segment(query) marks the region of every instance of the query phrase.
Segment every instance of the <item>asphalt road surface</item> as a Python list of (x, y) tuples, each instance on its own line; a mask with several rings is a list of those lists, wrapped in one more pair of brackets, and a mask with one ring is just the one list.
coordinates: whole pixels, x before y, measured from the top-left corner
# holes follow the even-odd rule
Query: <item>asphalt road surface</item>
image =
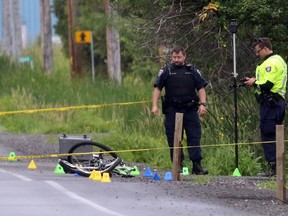
[(192, 216), (229, 216), (233, 215), (238, 216), (259, 216), (256, 214), (252, 214), (245, 212), (222, 206), (218, 206), (212, 203), (204, 202), (193, 195), (187, 199), (187, 197), (176, 196), (169, 192), (170, 188), (173, 190), (175, 182), (162, 181), (158, 182), (149, 180), (133, 181), (124, 181), (118, 177), (111, 177), (111, 182), (98, 182), (88, 178), (77, 176), (73, 174), (55, 174), (54, 171), (58, 162), (48, 161), (35, 161), (36, 169), (28, 169), (29, 160), (13, 162), (9, 161), (0, 161), (0, 214), (18, 215), (25, 216), (55, 216), (62, 215), (77, 216), (81, 215), (86, 216), (94, 215), (113, 216), (181, 216), (179, 215)]

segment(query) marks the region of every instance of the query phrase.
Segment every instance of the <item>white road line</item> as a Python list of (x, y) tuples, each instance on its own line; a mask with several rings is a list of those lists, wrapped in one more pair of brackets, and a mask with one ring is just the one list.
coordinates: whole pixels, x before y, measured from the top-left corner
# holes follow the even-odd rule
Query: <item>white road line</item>
[(22, 180), (23, 181), (31, 181), (33, 180), (22, 175), (17, 174), (1, 169), (0, 168), (0, 172), (9, 174), (14, 176)]
[(125, 215), (118, 213), (101, 206), (100, 205), (95, 203), (80, 196), (68, 190), (59, 184), (53, 181), (47, 180), (45, 182), (54, 188), (66, 195), (91, 207), (100, 211), (101, 211), (106, 214), (118, 216), (125, 216)]

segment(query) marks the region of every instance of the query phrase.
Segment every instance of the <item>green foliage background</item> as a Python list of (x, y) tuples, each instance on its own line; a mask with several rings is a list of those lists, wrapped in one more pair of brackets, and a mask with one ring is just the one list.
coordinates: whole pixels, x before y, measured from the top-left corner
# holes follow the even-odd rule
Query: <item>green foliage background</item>
[[(201, 0), (193, 1), (115, 0), (111, 1), (119, 16), (116, 23), (111, 23), (104, 13), (102, 0), (79, 0), (79, 12), (75, 30), (91, 30), (95, 36), (94, 46), (96, 69), (96, 78), (94, 82), (91, 81), (89, 60), (86, 64), (87, 72), (85, 77), (71, 80), (67, 55), (67, 1), (55, 0), (53, 9), (59, 20), (55, 27), (63, 42), (63, 48), (54, 47), (55, 74), (49, 76), (41, 71), (41, 50), (38, 44), (25, 50), (23, 54), (33, 56), (35, 69), (31, 70), (29, 66), (16, 64), (6, 57), (0, 56), (0, 112), (84, 105), (107, 104), (126, 102), (150, 101), (154, 82), (160, 66), (158, 48), (161, 43), (168, 49), (176, 43), (184, 46), (187, 50), (189, 61), (195, 64), (210, 83), (207, 87), (208, 101), (208, 113), (202, 120), (202, 150), (204, 157), (203, 164), (208, 168), (211, 175), (231, 175), (235, 167), (234, 124), (234, 98), (232, 84), (233, 59), (231, 37), (229, 26), (231, 18), (236, 18), (239, 25), (236, 38), (237, 52), (237, 69), (240, 77), (253, 75), (257, 62), (250, 47), (251, 43), (255, 37), (269, 36), (272, 40), (274, 49), (287, 59), (287, 19), (283, 19), (288, 11), (288, 3), (281, 1), (258, 0), (224, 1), (216, 1)], [(112, 106), (95, 109), (71, 110), (67, 111), (14, 115), (0, 115), (0, 124), (7, 131), (17, 133), (50, 133), (56, 136), (62, 134), (88, 134), (94, 140), (102, 143), (116, 150), (132, 150), (119, 154), (128, 162), (143, 162), (150, 166), (157, 168), (170, 169), (171, 165), (163, 124), (163, 116), (156, 118), (151, 115), (149, 102), (121, 106)], [(251, 89), (242, 87), (237, 89), (238, 101), (239, 167), (242, 175), (254, 175), (260, 171), (263, 165), (263, 153), (259, 142), (258, 119), (258, 108)], [(123, 81), (121, 85), (105, 78), (106, 70), (105, 60), (106, 56), (105, 37), (105, 25), (112, 25), (120, 31), (121, 58)], [(219, 5), (217, 11), (202, 9), (211, 2)], [(84, 59), (90, 59), (89, 47), (86, 47)], [(207, 13), (207, 18), (200, 22), (199, 14)], [(159, 20), (165, 20), (165, 24), (159, 28)], [(138, 149), (151, 149), (148, 151), (132, 151)], [(189, 168), (190, 161), (184, 161)], [(166, 62), (170, 52), (166, 52)]]
[[(118, 154), (126, 160), (133, 163), (140, 162), (156, 168), (171, 169), (172, 165), (169, 158), (169, 150), (166, 143), (163, 124), (163, 116), (155, 117), (150, 113), (151, 103), (146, 101), (151, 101), (152, 81), (141, 82), (126, 78), (122, 85), (106, 80), (96, 79), (93, 83), (89, 77), (78, 80), (71, 80), (69, 76), (69, 68), (68, 61), (62, 54), (59, 49), (54, 47), (56, 75), (50, 76), (37, 69), (31, 70), (29, 65), (21, 65), (15, 64), (5, 57), (0, 57), (0, 112), (9, 111), (64, 107), (82, 105), (109, 104), (124, 102), (132, 102), (131, 105), (102, 107), (95, 109), (74, 110), (28, 114), (0, 115), (1, 126), (8, 132), (27, 134), (55, 134), (55, 142), (58, 142), (58, 137), (62, 134), (79, 135), (88, 134), (93, 140), (104, 144), (115, 150), (129, 150)], [(204, 159), (203, 163), (209, 170), (211, 175), (231, 175), (235, 167), (234, 124), (233, 114), (234, 110), (232, 92), (225, 95), (214, 94), (212, 88), (208, 86), (209, 113), (202, 120), (203, 137), (202, 142)], [(262, 152), (259, 142), (258, 125), (258, 108), (255, 104), (252, 92), (248, 89), (242, 88), (238, 90), (239, 96), (239, 168), (242, 175), (253, 175), (261, 170)], [(32, 53), (36, 64), (36, 68), (40, 68), (39, 59), (41, 50), (36, 47), (26, 52)], [(190, 167), (190, 161), (186, 160), (185, 164)], [(142, 100), (141, 104), (132, 104)], [(183, 143), (186, 149), (185, 136)]]

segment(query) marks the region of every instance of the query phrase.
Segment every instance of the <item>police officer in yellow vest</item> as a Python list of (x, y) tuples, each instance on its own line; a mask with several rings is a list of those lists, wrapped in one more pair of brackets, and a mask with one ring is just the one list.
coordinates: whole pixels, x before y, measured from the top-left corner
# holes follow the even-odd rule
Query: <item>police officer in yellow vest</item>
[(281, 56), (273, 53), (271, 43), (269, 38), (263, 38), (256, 39), (252, 46), (253, 46), (256, 56), (263, 61), (257, 66), (255, 76), (257, 77), (247, 78), (245, 84), (249, 86), (255, 87), (255, 91), (256, 99), (260, 105), (260, 125), (261, 139), (263, 142), (263, 148), (266, 161), (268, 162), (269, 168), (268, 172), (260, 173), (261, 176), (272, 176), (276, 175), (276, 146), (275, 142), (276, 138), (276, 125), (282, 124), (285, 116), (285, 99), (287, 76), (287, 67), (286, 63)]

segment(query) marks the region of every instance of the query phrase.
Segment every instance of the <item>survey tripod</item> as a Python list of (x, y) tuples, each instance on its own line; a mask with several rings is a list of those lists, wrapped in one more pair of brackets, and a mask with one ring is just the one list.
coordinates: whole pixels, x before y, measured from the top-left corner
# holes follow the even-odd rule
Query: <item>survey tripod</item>
[(233, 82), (232, 86), (234, 91), (234, 133), (235, 151), (235, 167), (237, 170), (239, 166), (239, 162), (238, 141), (238, 109), (237, 94), (237, 90), (239, 86), (237, 83), (237, 77), (238, 75), (236, 69), (236, 37), (237, 27), (237, 23), (236, 19), (231, 19), (230, 26), (230, 33), (232, 33), (233, 51), (233, 74), (232, 72), (233, 78)]

